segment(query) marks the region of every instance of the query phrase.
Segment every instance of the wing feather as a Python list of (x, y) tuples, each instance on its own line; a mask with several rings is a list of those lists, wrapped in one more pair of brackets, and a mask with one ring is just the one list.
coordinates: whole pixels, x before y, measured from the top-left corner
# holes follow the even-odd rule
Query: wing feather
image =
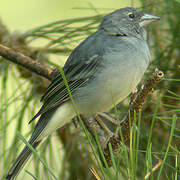
[[(85, 63), (82, 62), (76, 66), (76, 64), (70, 65), (69, 66), (64, 73), (70, 90), (72, 95), (78, 88), (86, 84), (91, 77), (93, 77), (93, 76), (97, 69), (97, 67), (99, 64), (101, 57), (99, 56), (94, 56), (94, 59), (90, 61)], [(55, 79), (49, 86), (44, 95), (42, 96), (41, 101), (45, 102), (37, 114), (31, 119), (29, 123), (30, 123), (38, 117), (48, 111), (54, 108), (59, 106), (64, 102), (69, 100), (70, 99), (69, 96), (66, 86), (62, 77), (60, 76), (62, 75), (58, 75)]]

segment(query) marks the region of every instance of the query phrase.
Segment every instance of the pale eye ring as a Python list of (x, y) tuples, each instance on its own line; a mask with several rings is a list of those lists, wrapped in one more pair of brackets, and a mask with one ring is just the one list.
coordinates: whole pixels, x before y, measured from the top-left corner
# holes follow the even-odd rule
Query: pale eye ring
[(135, 16), (133, 13), (130, 13), (128, 14), (129, 18), (133, 19)]

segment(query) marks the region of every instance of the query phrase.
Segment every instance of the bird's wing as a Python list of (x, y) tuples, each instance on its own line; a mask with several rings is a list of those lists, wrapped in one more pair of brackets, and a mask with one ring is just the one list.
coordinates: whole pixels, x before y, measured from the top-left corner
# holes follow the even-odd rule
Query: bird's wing
[[(94, 73), (95, 73), (101, 57), (97, 55), (92, 58), (91, 57), (91, 61), (86, 60), (82, 61), (76, 61), (70, 64), (68, 60), (68, 64), (63, 68), (64, 72), (68, 85), (70, 91), (72, 95), (76, 90), (77, 89), (87, 83), (89, 79), (93, 77)], [(29, 123), (30, 123), (34, 120), (39, 116), (50, 110), (57, 107), (63, 103), (64, 102), (70, 99), (68, 91), (64, 81), (61, 75), (58, 75), (55, 79), (49, 86), (44, 94), (41, 99), (44, 103), (43, 105), (37, 114), (31, 119)], [(69, 58), (73, 58), (72, 56)]]

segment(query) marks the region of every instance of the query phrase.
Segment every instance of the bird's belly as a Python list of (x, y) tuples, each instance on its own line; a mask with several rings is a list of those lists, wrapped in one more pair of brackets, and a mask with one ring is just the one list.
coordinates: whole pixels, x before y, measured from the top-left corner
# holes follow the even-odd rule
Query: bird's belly
[[(142, 76), (144, 72), (137, 68), (132, 68), (129, 72), (125, 67), (124, 71), (121, 67), (121, 71), (117, 70), (114, 69), (113, 72), (109, 72), (108, 71), (109, 75), (105, 75), (106, 73), (99, 76), (95, 81), (95, 82), (91, 83), (86, 87), (79, 91), (77, 98), (75, 98), (76, 100), (79, 111), (83, 114), (93, 114), (99, 112), (105, 112), (109, 111), (112, 107), (116, 105), (123, 100), (133, 91), (134, 91)], [(109, 78), (112, 77), (114, 78)]]
[[(80, 113), (85, 114), (91, 114), (99, 112), (104, 112), (109, 111), (112, 107), (116, 105), (123, 100), (133, 91), (134, 91), (141, 79), (148, 66), (149, 60), (149, 50), (146, 43), (144, 41), (142, 42), (135, 38), (135, 43), (131, 42), (132, 38), (130, 39), (126, 38), (126, 47), (123, 52), (120, 47), (108, 48), (106, 54), (103, 55), (102, 59), (102, 63), (99, 68), (99, 70), (94, 75), (94, 79), (86, 84), (86, 86), (79, 88), (75, 98), (76, 103)], [(116, 50), (119, 49), (119, 51)]]

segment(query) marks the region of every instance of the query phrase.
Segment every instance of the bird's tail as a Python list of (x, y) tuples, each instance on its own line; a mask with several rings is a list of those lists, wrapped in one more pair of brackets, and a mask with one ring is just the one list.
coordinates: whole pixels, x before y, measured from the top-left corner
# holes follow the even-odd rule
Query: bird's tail
[[(24, 148), (11, 168), (9, 171), (7, 177), (6, 175), (6, 180), (12, 180), (18, 175), (20, 171), (24, 166), (27, 161), (30, 157), (32, 153), (32, 151), (28, 148), (30, 147), (26, 146)], [(34, 142), (32, 145), (33, 148), (36, 148), (39, 144), (42, 141), (37, 141), (39, 142)]]

